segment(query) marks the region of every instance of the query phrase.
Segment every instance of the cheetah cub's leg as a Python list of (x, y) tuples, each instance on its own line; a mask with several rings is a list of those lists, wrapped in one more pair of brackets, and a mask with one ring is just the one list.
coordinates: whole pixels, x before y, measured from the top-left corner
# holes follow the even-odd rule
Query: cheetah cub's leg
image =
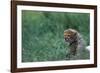
[(70, 59), (69, 57), (70, 61), (72, 59), (74, 59), (75, 55), (76, 57), (77, 51), (77, 43), (75, 43), (71, 45), (69, 53), (70, 55)]

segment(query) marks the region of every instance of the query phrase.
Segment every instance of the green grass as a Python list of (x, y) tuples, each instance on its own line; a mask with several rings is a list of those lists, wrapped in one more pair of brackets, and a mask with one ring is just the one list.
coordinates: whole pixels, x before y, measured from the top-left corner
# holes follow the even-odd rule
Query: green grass
[[(86, 41), (86, 44), (89, 45), (89, 27), (90, 21), (88, 20), (90, 20), (89, 16), (91, 16), (87, 13), (69, 13), (65, 12), (67, 13), (59, 12), (45, 12), (39, 11), (41, 12), (23, 10), (22, 13), (22, 62), (28, 62), (45, 61), (53, 61), (64, 60), (66, 59), (66, 55), (68, 52), (68, 47), (65, 42), (64, 39), (63, 34), (64, 30), (69, 29), (67, 28), (71, 28), (75, 29), (81, 33), (83, 37)], [(84, 53), (85, 58), (89, 58), (89, 56), (88, 55)]]

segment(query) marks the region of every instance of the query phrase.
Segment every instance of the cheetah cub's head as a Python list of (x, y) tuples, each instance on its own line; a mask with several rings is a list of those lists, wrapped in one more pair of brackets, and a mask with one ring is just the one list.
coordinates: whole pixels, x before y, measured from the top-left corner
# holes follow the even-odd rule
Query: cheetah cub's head
[(73, 29), (68, 29), (64, 31), (64, 38), (66, 42), (70, 43), (76, 40), (77, 38), (77, 31)]

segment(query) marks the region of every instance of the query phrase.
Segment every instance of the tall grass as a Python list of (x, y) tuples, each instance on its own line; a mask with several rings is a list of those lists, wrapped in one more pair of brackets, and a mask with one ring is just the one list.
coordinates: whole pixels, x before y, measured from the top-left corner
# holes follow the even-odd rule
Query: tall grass
[[(22, 62), (27, 62), (44, 61), (51, 61), (66, 60), (66, 55), (68, 52), (68, 44), (67, 46), (64, 40), (63, 34), (64, 30), (69, 29), (67, 28), (71, 28), (75, 29), (81, 33), (81, 34), (86, 41), (86, 44), (89, 45), (89, 31), (90, 17), (89, 13), (72, 13), (64, 12), (66, 13), (62, 12), (51, 12), (35, 11), (23, 10), (22, 13)], [(86, 57), (86, 59), (89, 58), (87, 54), (86, 56), (85, 52), (84, 54)]]

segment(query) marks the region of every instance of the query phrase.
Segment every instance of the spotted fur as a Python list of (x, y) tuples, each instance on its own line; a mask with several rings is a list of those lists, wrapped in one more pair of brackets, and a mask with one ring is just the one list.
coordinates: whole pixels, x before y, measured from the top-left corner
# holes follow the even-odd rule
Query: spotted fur
[(68, 29), (64, 31), (64, 35), (65, 43), (66, 41), (69, 45), (69, 51), (70, 49), (69, 54), (73, 56), (78, 55), (78, 52), (80, 52), (80, 48), (82, 52), (82, 49), (85, 49), (85, 43), (82, 37), (79, 32), (73, 29)]

